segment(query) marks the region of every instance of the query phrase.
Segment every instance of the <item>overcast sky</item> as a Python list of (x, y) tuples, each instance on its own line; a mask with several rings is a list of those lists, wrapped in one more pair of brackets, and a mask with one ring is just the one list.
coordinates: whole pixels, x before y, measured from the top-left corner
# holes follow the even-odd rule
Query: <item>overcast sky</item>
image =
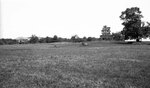
[(148, 0), (1, 0), (1, 20), (2, 18), (1, 24), (0, 37), (7, 38), (28, 37), (29, 37), (33, 34), (34, 34), (40, 37), (52, 36), (57, 35), (60, 37), (65, 37), (69, 38), (73, 35), (77, 34), (80, 37), (86, 36), (87, 37), (91, 36), (94, 37), (99, 37), (101, 33), (101, 30), (104, 25), (111, 27), (111, 31), (114, 32), (121, 31), (123, 27), (121, 24), (122, 22), (119, 17), (120, 16), (122, 11), (123, 11), (127, 8), (134, 7), (139, 7), (144, 17), (143, 21), (150, 21), (150, 14), (149, 10), (150, 6), (150, 1)]

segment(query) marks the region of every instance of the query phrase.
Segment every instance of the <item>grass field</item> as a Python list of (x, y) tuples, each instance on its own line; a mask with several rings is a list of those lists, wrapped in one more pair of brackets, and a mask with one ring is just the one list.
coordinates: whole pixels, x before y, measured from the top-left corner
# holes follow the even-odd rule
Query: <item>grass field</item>
[(78, 43), (72, 44), (74, 43), (56, 43), (57, 47), (54, 47), (54, 44), (35, 44), (13, 45), (4, 45), (0, 46), (0, 88), (150, 88), (150, 45), (115, 44), (108, 42), (92, 42), (87, 46), (82, 46)]

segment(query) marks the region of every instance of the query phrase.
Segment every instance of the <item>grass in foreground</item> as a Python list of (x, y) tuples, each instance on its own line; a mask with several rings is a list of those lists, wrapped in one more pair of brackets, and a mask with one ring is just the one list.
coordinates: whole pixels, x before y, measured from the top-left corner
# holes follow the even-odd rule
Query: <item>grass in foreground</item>
[(8, 45), (0, 46), (0, 88), (150, 88), (150, 59), (149, 61), (150, 55), (150, 45), (133, 45), (104, 43), (98, 42), (94, 42), (85, 47), (79, 45), (81, 44), (57, 44), (58, 47), (56, 48), (51, 44), (39, 44), (31, 45), (33, 44), (23, 45)]

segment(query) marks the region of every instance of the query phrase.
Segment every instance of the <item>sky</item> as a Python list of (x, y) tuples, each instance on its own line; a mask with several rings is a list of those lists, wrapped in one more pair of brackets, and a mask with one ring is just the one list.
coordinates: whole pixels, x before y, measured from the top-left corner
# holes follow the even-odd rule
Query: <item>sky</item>
[(90, 37), (88, 36), (94, 37), (98, 37), (98, 39), (101, 34), (101, 31), (104, 25), (111, 27), (111, 32), (116, 32), (121, 31), (123, 27), (121, 24), (122, 22), (119, 17), (121, 14), (121, 12), (126, 10), (126, 8), (137, 7), (139, 7), (142, 12), (142, 14), (144, 17), (142, 20), (150, 22), (150, 14), (149, 10), (150, 6), (149, 4), (150, 0), (1, 0), (0, 3), (0, 13), (0, 38), (10, 38), (25, 37), (29, 37), (34, 34), (35, 35), (39, 37), (47, 37), (45, 36), (54, 37), (52, 36), (56, 35), (59, 37), (69, 38), (72, 36), (77, 34), (80, 37), (85, 37), (83, 36)]

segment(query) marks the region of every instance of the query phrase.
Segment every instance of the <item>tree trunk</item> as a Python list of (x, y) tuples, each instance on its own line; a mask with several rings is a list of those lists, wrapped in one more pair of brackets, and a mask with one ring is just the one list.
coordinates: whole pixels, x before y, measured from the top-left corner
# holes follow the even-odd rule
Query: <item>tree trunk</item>
[(138, 39), (137, 37), (136, 42), (141, 42), (139, 38)]

